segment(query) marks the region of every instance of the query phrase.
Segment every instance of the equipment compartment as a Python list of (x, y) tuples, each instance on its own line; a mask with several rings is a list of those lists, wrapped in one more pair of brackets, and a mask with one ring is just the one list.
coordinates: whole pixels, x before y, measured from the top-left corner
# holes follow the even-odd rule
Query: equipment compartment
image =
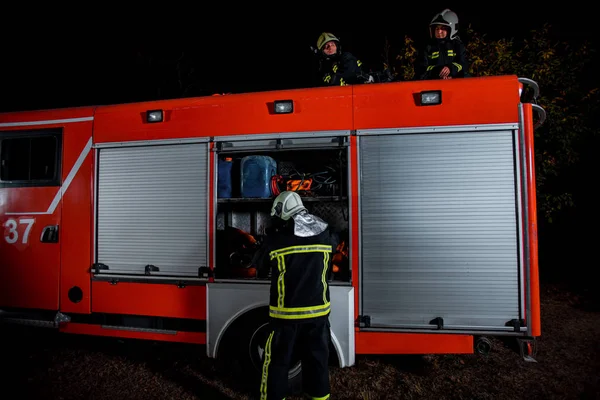
[[(232, 161), (231, 175), (232, 197), (228, 198), (217, 197), (216, 226), (215, 279), (267, 279), (268, 277), (257, 277), (257, 272), (251, 264), (252, 258), (262, 242), (270, 226), (271, 219), (270, 212), (273, 201), (280, 192), (287, 190), (293, 190), (299, 193), (308, 211), (324, 219), (329, 225), (339, 244), (333, 255), (334, 267), (329, 280), (349, 282), (351, 274), (349, 255), (348, 147), (345, 138), (329, 138), (331, 142), (328, 147), (266, 150), (258, 149), (251, 151), (230, 151), (217, 150), (216, 165), (222, 164), (221, 160), (227, 159)], [(267, 176), (269, 171), (277, 171), (270, 179), (268, 187), (252, 191), (263, 193), (269, 196), (255, 197), (243, 197), (244, 161), (249, 159), (269, 160), (264, 163)], [(260, 185), (264, 184), (263, 171), (259, 171), (254, 173), (261, 176)], [(217, 173), (216, 177), (222, 177), (223, 173)]]

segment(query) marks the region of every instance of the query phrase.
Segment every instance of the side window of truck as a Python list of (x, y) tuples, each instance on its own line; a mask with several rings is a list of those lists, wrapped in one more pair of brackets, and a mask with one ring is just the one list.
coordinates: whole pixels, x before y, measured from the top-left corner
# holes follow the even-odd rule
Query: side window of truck
[(8, 132), (0, 133), (0, 187), (41, 186), (60, 186), (60, 169), (61, 137), (60, 132), (52, 131), (34, 131), (21, 132)]

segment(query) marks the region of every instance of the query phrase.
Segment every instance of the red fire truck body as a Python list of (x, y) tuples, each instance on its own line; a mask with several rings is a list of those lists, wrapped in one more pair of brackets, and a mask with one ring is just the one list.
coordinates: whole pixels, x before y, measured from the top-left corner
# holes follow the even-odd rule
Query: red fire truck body
[(467, 353), (486, 348), (485, 336), (510, 335), (528, 343), (541, 334), (538, 277), (534, 153), (534, 113), (542, 108), (519, 100), (522, 89), (533, 81), (512, 76), (388, 83), (222, 95), (104, 106), (0, 114), (0, 320), (54, 327), (65, 333), (98, 335), (203, 344), (212, 358), (232, 342), (260, 350), (260, 334), (267, 322), (268, 280), (253, 277), (245, 263), (232, 261), (232, 237), (219, 236), (233, 227), (258, 238), (264, 231), (274, 193), (257, 197), (239, 195), (239, 183), (231, 183), (233, 195), (222, 197), (218, 192), (220, 163), (233, 161), (232, 176), (243, 173), (237, 162), (259, 155), (275, 160), (280, 177), (314, 176), (333, 161), (332, 183), (301, 194), (308, 208), (347, 236), (346, 271), (330, 279), (332, 344), (340, 366), (354, 365), (354, 354)]

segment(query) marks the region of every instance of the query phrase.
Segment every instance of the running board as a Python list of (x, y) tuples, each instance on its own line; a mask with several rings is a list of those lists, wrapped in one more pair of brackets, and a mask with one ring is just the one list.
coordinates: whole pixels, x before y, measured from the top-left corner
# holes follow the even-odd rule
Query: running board
[(157, 329), (149, 328), (136, 327), (126, 326), (102, 325), (101, 324), (101, 328), (104, 329), (114, 330), (138, 332), (153, 333), (171, 335), (177, 335), (178, 332), (174, 330)]
[(53, 320), (28, 318), (25, 316), (20, 317), (23, 314), (0, 311), (0, 323), (12, 324), (17, 325), (22, 325), (34, 327), (47, 328), (51, 328), (58, 329), (61, 323), (70, 322), (71, 318), (68, 316), (58, 311)]

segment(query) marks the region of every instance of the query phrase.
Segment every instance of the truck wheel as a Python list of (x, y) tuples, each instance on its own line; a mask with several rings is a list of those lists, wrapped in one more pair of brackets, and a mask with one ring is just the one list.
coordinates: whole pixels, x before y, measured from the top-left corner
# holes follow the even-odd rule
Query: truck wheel
[(478, 337), (476, 340), (475, 345), (475, 349), (477, 353), (484, 355), (488, 355), (491, 350), (492, 346), (492, 344), (490, 340), (486, 337)]

